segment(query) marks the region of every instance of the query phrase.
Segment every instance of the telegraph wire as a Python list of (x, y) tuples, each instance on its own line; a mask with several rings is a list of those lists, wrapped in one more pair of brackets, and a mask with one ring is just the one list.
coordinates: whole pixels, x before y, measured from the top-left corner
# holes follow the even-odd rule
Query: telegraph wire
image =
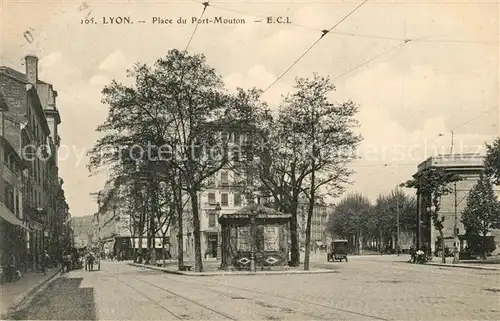
[[(377, 167), (400, 166), (413, 166), (418, 165), (415, 163), (386, 163), (382, 164), (361, 164), (357, 165), (352, 163), (352, 167)], [(449, 132), (453, 132), (457, 129), (466, 125), (492, 111), (498, 108), (498, 106), (494, 106), (494, 107), (487, 110), (478, 115), (473, 117), (466, 121), (452, 128)], [(417, 151), (426, 145), (429, 142), (427, 142), (423, 144), (411, 151), (413, 152)], [(444, 137), (445, 135), (441, 133), (442, 134), (438, 134), (433, 138), (431, 138), (431, 141), (434, 140), (439, 137)]]
[(342, 19), (329, 29), (327, 31), (326, 29), (321, 31), (322, 33), (320, 37), (310, 46), (306, 49), (306, 51), (299, 56), (281, 75), (276, 78), (276, 80), (271, 83), (262, 93), (262, 95), (266, 92), (275, 84), (291, 69), (317, 44), (322, 38), (332, 30), (338, 26), (368, 1), (369, 0), (365, 0), (345, 16)]
[(187, 51), (196, 33), (197, 29), (199, 25), (199, 22), (202, 18), (207, 8), (210, 4), (210, 0), (209, 1), (203, 2), (202, 3), (202, 4), (204, 7), (202, 12), (199, 18), (198, 19), (194, 29), (188, 42), (186, 46), (185, 51)]
[(498, 44), (499, 42), (500, 41), (490, 40), (414, 40), (415, 42), (424, 43), (463, 43), (478, 44), (482, 43), (487, 44)]
[[(342, 35), (347, 36), (367, 38), (400, 41), (406, 40), (402, 38), (383, 36), (373, 35), (353, 33), (349, 32), (335, 31), (331, 31), (332, 34)], [(225, 11), (237, 13), (255, 17), (261, 19), (266, 19), (265, 16), (252, 13), (240, 10), (229, 8), (224, 7), (217, 5), (211, 4), (212, 7)], [(304, 25), (291, 22), (292, 23), (287, 23), (292, 26), (305, 29), (317, 32), (322, 32), (323, 30), (316, 28), (311, 27)]]
[[(222, 6), (211, 4), (212, 7), (225, 11), (237, 13), (241, 14), (255, 17), (261, 19), (266, 19), (266, 17), (264, 16), (251, 13), (235, 9), (222, 7)], [(293, 23), (288, 23), (292, 26), (301, 28), (313, 31), (320, 32), (323, 30), (311, 27), (309, 27), (304, 25)]]
[(453, 132), (457, 129), (466, 125), (477, 119), (481, 118), (483, 115), (487, 114), (496, 109), (500, 107), (499, 106), (495, 106), (491, 108), (472, 118), (452, 128), (450, 131)]
[[(438, 35), (421, 37), (417, 38), (412, 38), (412, 41), (416, 42), (443, 43), (498, 43), (498, 41), (482, 40), (428, 40), (428, 39), (441, 37), (446, 36), (453, 33), (447, 33)], [(384, 36), (366, 34), (362, 34), (349, 32), (335, 31), (331, 31), (332, 34), (342, 35), (346, 36), (366, 38), (389, 40), (398, 41), (402, 41), (407, 40), (403, 38)], [(232, 12), (255, 17), (261, 19), (266, 19), (265, 16), (237, 9), (229, 8), (220, 6), (219, 3), (227, 3), (225, 2), (217, 2), (216, 1), (217, 5), (212, 3), (210, 5), (215, 8), (225, 11)], [(318, 32), (324, 31), (317, 28), (291, 22), (293, 23), (287, 23), (292, 26)]]
[(337, 31), (333, 31), (332, 34), (336, 34), (340, 35), (356, 37), (369, 38), (377, 39), (390, 40), (399, 41), (403, 41), (406, 39), (401, 38), (384, 36), (372, 35), (361, 34), (344, 32)]
[(262, 95), (266, 92), (274, 85), (291, 69), (311, 50), (322, 38), (325, 35), (323, 34), (322, 36), (315, 41), (312, 45), (307, 48), (305, 52), (300, 55), (286, 70), (279, 76), (263, 91), (261, 95)]
[(326, 32), (323, 29), (324, 34), (320, 37), (322, 37), (327, 33), (331, 31), (341, 24), (341, 23), (354, 13), (356, 11), (368, 1), (369, 0), (365, 0), (343, 18), (336, 24), (333, 26)]
[(391, 47), (390, 47), (374, 56), (363, 62), (357, 65), (343, 73), (333, 78), (333, 80), (337, 80), (342, 77), (366, 65), (380, 57), (393, 50), (396, 50), (395, 55), (399, 50), (403, 49), (404, 45), (411, 41), (411, 40), (408, 39), (403, 42)]

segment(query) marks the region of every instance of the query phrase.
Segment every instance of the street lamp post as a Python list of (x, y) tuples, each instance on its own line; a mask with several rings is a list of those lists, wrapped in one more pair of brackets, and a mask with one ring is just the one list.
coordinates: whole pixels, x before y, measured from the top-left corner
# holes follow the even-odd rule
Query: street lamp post
[[(436, 206), (432, 205), (433, 206), (427, 206), (426, 209), (429, 215), (432, 215), (435, 210), (436, 210)], [(431, 231), (431, 239), (432, 237), (432, 229), (434, 229), (434, 226), (431, 219), (429, 223), (428, 223), (430, 231)], [(431, 249), (427, 249), (427, 251), (432, 250), (432, 239), (429, 240)], [(432, 251), (431, 252), (432, 254)]]
[(100, 265), (101, 245), (101, 228), (100, 221), (101, 201), (101, 192), (100, 190), (97, 194), (98, 211), (97, 212), (97, 237), (98, 241), (97, 248), (98, 252), (96, 256), (98, 261), (98, 271), (100, 271)]
[(400, 254), (400, 249), (399, 251), (400, 243), (400, 221), (399, 202), (399, 188), (397, 185), (396, 201), (396, 215), (397, 231), (396, 248), (397, 256), (401, 255)]
[(250, 218), (251, 244), (251, 271), (254, 272), (256, 271), (256, 239), (255, 220), (255, 215), (250, 214)]
[(453, 263), (455, 264), (459, 263), (459, 252), (458, 248), (459, 244), (458, 233), (458, 217), (457, 208), (458, 204), (457, 199), (457, 184), (458, 183), (454, 182), (454, 228), (453, 232), (454, 240), (454, 247), (453, 251), (454, 251)]
[(222, 246), (222, 233), (220, 224), (218, 224), (218, 219), (220, 214), (221, 208), (220, 203), (217, 203), (214, 210), (215, 214), (216, 221), (217, 227), (217, 258), (221, 258), (223, 249)]

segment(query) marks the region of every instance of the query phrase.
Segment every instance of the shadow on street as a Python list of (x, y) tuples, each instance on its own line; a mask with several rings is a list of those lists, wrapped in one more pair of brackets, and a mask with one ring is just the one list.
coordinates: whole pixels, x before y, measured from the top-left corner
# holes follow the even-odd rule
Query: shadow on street
[(81, 278), (73, 278), (61, 277), (50, 284), (50, 286), (40, 293), (38, 293), (28, 305), (13, 313), (8, 318), (12, 320), (96, 320), (96, 310), (94, 298), (94, 288), (81, 288), (80, 285), (83, 279)]

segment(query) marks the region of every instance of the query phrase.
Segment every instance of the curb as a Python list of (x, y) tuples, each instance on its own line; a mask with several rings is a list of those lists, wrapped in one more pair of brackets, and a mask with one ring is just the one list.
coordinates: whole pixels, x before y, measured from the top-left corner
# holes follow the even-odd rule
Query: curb
[(311, 274), (327, 274), (338, 273), (338, 270), (333, 270), (325, 269), (313, 271), (294, 270), (290, 271), (270, 271), (248, 272), (233, 271), (219, 272), (187, 272), (174, 270), (165, 268), (146, 265), (134, 263), (127, 263), (128, 265), (138, 267), (154, 270), (162, 271), (169, 274), (188, 276), (229, 276), (268, 275), (274, 275)]
[(19, 296), (20, 298), (15, 300), (11, 307), (8, 308), (6, 312), (2, 315), (0, 315), (0, 320), (7, 320), (10, 315), (17, 310), (26, 303), (30, 301), (34, 296), (36, 294), (44, 289), (60, 276), (62, 272), (58, 271), (50, 277), (36, 285), (25, 294)]
[(447, 267), (459, 268), (470, 269), (483, 270), (496, 271), (500, 271), (500, 268), (486, 267), (474, 265), (453, 264), (434, 263), (427, 263), (424, 265), (430, 265), (434, 266)]

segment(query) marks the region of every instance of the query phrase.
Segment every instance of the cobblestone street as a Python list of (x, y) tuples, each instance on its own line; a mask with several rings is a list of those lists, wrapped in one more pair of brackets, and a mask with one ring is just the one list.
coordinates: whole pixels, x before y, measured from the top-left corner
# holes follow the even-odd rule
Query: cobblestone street
[(10, 317), (16, 319), (61, 319), (81, 320), (85, 319), (116, 320), (177, 320), (181, 319), (202, 320), (356, 320), (415, 320), (498, 319), (499, 281), (498, 272), (406, 264), (401, 258), (397, 263), (393, 257), (352, 258), (348, 263), (314, 263), (322, 267), (328, 266), (337, 269), (338, 273), (313, 275), (278, 275), (195, 277), (178, 276), (129, 266), (122, 262), (102, 262), (101, 271), (72, 271), (57, 280), (25, 306)]

